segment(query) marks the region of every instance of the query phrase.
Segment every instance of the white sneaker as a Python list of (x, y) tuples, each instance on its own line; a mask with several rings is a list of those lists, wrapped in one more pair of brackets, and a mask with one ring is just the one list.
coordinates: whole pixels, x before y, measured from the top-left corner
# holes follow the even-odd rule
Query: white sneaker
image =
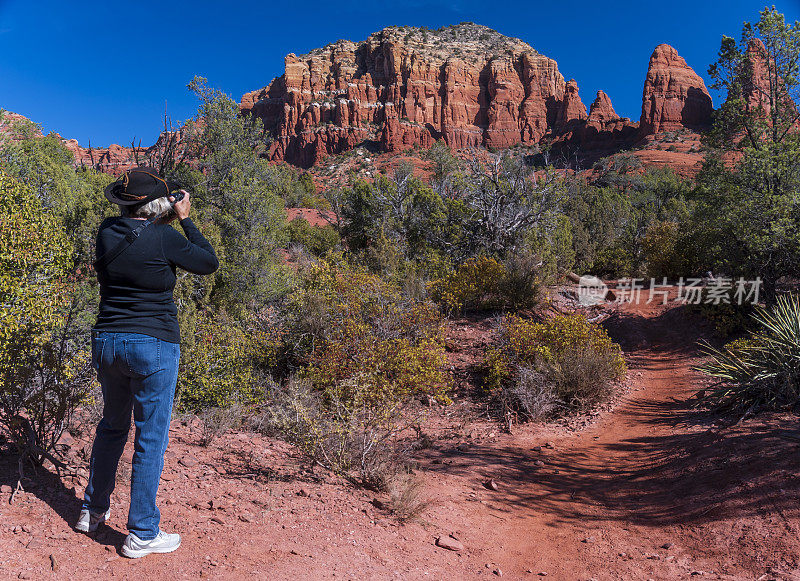
[(110, 519), (110, 509), (104, 513), (94, 513), (87, 509), (82, 509), (78, 520), (74, 527), (76, 531), (87, 533), (96, 531), (99, 525), (100, 524)]
[(128, 558), (138, 558), (143, 557), (151, 553), (169, 553), (178, 549), (181, 543), (181, 538), (179, 534), (171, 534), (160, 531), (154, 539), (145, 541), (140, 539), (133, 533), (129, 533), (121, 549), (121, 554)]

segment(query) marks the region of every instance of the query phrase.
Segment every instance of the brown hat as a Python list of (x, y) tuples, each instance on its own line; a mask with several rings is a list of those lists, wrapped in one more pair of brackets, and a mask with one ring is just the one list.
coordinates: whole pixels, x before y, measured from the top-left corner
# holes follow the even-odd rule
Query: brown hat
[(125, 206), (143, 204), (158, 198), (169, 196), (174, 191), (181, 187), (178, 183), (162, 178), (154, 168), (148, 167), (139, 167), (125, 171), (118, 179), (107, 186), (104, 191), (105, 195), (110, 202)]

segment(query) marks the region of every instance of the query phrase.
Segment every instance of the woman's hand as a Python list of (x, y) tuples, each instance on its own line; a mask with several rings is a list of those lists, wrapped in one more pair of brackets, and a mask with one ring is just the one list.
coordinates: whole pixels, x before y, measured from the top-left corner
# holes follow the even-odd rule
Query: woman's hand
[[(190, 199), (190, 195), (188, 191), (182, 189), (180, 190), (184, 195), (183, 199), (176, 203), (175, 203), (173, 207), (176, 215), (179, 220), (183, 220), (189, 216), (191, 204)], [(175, 198), (172, 196), (169, 197), (170, 202), (174, 202)]]

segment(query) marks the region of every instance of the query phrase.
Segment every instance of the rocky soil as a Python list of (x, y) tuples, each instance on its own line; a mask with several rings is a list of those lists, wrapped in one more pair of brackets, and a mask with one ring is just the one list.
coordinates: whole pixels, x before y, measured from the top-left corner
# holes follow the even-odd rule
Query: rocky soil
[[(688, 398), (703, 382), (691, 368), (698, 361), (694, 345), (704, 329), (674, 305), (622, 305), (603, 323), (624, 347), (631, 371), (617, 403), (570, 422), (516, 426), (508, 434), (465, 396), (450, 408), (432, 408), (424, 427), (430, 446), (416, 453), (429, 507), (419, 520), (402, 525), (385, 508), (385, 496), (354, 487), (306, 463), (285, 443), (250, 433), (229, 433), (203, 448), (197, 420), (174, 420), (160, 495), (164, 529), (182, 533), (184, 543), (177, 553), (130, 561), (116, 553), (124, 537), (131, 449), (123, 457), (112, 507), (112, 520), (94, 535), (84, 536), (69, 529), (78, 513), (90, 438), (87, 430), (66, 439), (70, 463), (80, 469), (74, 477), (62, 480), (43, 470), (9, 505), (17, 460), (6, 451), (0, 456), (0, 579), (156, 578), (168, 571), (171, 578), (270, 579), (436, 579), (548, 578), (569, 580), (670, 579), (799, 579), (800, 567), (800, 440), (795, 417), (775, 414), (726, 428), (715, 417), (692, 407)], [(467, 389), (479, 353), (494, 331), (491, 320), (464, 319), (453, 322), (448, 353), (460, 388)]]

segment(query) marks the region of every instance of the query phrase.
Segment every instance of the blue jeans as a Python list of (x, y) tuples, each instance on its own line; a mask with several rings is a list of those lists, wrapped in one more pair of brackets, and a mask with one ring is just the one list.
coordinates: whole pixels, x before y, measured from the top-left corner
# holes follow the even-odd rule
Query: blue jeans
[(92, 363), (97, 371), (104, 401), (103, 417), (97, 428), (91, 455), (89, 481), (85, 492), (84, 507), (95, 513), (105, 513), (110, 507), (110, 496), (114, 488), (117, 468), (128, 437), (132, 412), (135, 425), (135, 441), (132, 465), (130, 506), (127, 529), (143, 540), (153, 539), (159, 532), (160, 513), (156, 505), (156, 497), (168, 442), (168, 433), (177, 378), (180, 346), (154, 337), (136, 333), (94, 332), (92, 342)]

